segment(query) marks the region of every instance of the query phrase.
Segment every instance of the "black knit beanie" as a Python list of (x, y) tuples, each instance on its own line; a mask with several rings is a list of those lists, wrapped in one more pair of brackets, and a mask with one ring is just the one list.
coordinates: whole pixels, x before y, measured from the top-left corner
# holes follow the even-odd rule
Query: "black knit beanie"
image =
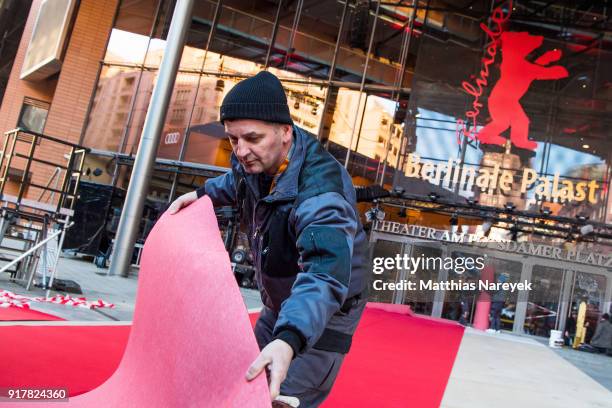
[(269, 122), (288, 124), (293, 125), (291, 118), (286, 96), (281, 83), (276, 76), (266, 71), (262, 71), (254, 76), (241, 81), (232, 88), (225, 97), (220, 109), (220, 120), (222, 124), (225, 120), (240, 119), (254, 119)]

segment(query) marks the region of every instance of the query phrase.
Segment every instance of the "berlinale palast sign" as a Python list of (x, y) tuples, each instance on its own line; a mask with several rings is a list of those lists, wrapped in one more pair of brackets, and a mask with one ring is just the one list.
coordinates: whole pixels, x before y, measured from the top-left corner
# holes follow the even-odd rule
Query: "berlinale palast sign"
[(418, 178), (436, 185), (441, 185), (446, 188), (454, 188), (458, 184), (460, 190), (470, 190), (474, 185), (484, 191), (491, 193), (498, 189), (505, 193), (517, 190), (524, 194), (528, 190), (533, 189), (537, 199), (550, 201), (577, 202), (588, 200), (589, 203), (596, 204), (598, 200), (598, 191), (602, 186), (594, 180), (577, 182), (566, 179), (561, 179), (559, 173), (555, 173), (553, 177), (547, 176), (539, 176), (535, 169), (525, 167), (522, 171), (502, 169), (498, 163), (491, 168), (466, 165), (460, 166), (457, 159), (450, 159), (446, 162), (441, 163), (425, 162), (417, 155), (410, 154), (406, 163), (405, 172), (406, 177)]

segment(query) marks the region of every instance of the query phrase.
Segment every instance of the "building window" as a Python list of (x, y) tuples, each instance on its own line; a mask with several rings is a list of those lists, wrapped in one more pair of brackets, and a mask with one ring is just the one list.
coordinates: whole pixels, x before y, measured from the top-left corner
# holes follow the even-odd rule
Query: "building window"
[(46, 102), (25, 97), (24, 100), (19, 117), (17, 125), (21, 129), (42, 134), (44, 129), (50, 105)]

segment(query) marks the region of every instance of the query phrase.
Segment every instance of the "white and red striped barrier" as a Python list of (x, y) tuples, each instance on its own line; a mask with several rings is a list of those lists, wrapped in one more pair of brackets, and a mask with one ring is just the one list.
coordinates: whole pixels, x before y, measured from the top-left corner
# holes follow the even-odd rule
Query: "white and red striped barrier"
[(41, 302), (52, 303), (72, 306), (75, 307), (81, 307), (89, 309), (100, 308), (114, 308), (114, 304), (106, 302), (102, 300), (93, 301), (89, 301), (84, 297), (75, 298), (68, 295), (56, 295), (52, 297), (30, 297), (16, 294), (12, 292), (4, 290), (0, 290), (0, 307), (4, 308), (12, 306), (27, 309), (29, 309), (32, 302)]

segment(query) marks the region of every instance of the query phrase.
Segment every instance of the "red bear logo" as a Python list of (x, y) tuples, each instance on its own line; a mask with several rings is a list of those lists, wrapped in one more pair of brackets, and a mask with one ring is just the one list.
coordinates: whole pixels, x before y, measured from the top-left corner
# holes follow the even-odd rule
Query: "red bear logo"
[(529, 119), (520, 103), (520, 99), (523, 97), (534, 80), (554, 80), (568, 77), (568, 72), (562, 65), (548, 66), (547, 65), (560, 59), (563, 53), (558, 49), (546, 52), (532, 63), (525, 58), (528, 54), (542, 45), (544, 36), (535, 36), (525, 32), (506, 32), (501, 35), (501, 45), (502, 59), (500, 69), (500, 78), (493, 88), (488, 101), (488, 107), (491, 121), (479, 131), (476, 137), (481, 143), (486, 144), (505, 145), (506, 139), (499, 135), (510, 127), (510, 137), (513, 144), (519, 148), (535, 150), (537, 143), (528, 139)]

